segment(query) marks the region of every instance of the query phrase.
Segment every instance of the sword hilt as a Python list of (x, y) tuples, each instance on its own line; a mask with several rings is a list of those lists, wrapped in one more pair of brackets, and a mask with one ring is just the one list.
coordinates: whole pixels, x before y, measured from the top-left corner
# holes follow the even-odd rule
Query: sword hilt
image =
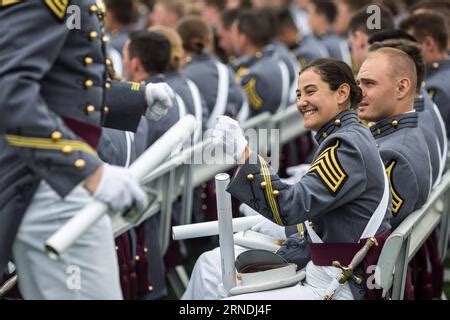
[(372, 237), (367, 239), (367, 240), (363, 247), (355, 254), (350, 263), (347, 267), (342, 266), (339, 261), (333, 261), (332, 265), (342, 270), (342, 274), (339, 279), (338, 278), (339, 283), (343, 284), (348, 281), (351, 277), (358, 285), (363, 282), (363, 278), (354, 274), (354, 270), (364, 259), (372, 246), (378, 246), (378, 243), (375, 237)]

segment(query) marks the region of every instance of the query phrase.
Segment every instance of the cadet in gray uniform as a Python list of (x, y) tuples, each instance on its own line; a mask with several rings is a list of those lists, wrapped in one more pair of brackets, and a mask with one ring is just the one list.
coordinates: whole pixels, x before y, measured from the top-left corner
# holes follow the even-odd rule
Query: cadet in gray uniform
[(421, 93), (422, 83), (424, 78), (425, 68), (419, 47), (413, 42), (407, 40), (397, 39), (392, 40), (386, 40), (382, 42), (378, 42), (372, 45), (369, 50), (374, 51), (380, 48), (389, 47), (398, 49), (408, 54), (415, 63), (417, 80), (416, 93), (416, 97), (414, 101), (414, 109), (417, 113), (418, 119), (418, 126), (422, 131), (429, 150), (432, 174), (432, 183), (433, 187), (439, 183), (441, 178), (445, 163), (439, 140), (439, 136), (442, 136), (441, 126), (436, 126), (433, 116), (433, 109), (429, 106), (425, 109), (425, 98)]
[(294, 55), (299, 63), (300, 69), (302, 68), (316, 59), (321, 58), (329, 58), (329, 53), (325, 46), (312, 35), (302, 35), (296, 26), (288, 9), (281, 9), (276, 13), (277, 35), (278, 40), (286, 45)]
[(271, 43), (275, 49), (275, 53), (274, 57), (280, 68), (282, 76), (283, 86), (282, 85), (283, 93), (283, 99), (282, 104), (284, 104), (284, 108), (296, 102), (296, 93), (298, 76), (299, 70), (300, 72), (299, 64), (295, 57), (289, 50), (285, 43), (284, 43), (277, 38), (277, 13), (274, 8), (267, 7), (260, 10), (255, 10), (255, 14), (259, 14), (260, 18), (266, 20), (272, 33), (271, 36)]
[(188, 113), (193, 115), (197, 118), (198, 127), (194, 134), (194, 142), (199, 141), (202, 131), (206, 126), (206, 121), (208, 118), (209, 113), (204, 99), (196, 84), (187, 77), (181, 70), (183, 64), (184, 54), (182, 40), (176, 30), (163, 26), (152, 26), (149, 30), (161, 33), (168, 39), (171, 45), (171, 58), (169, 62), (168, 67), (165, 73), (165, 77), (167, 82), (175, 92), (181, 99), (178, 104), (184, 104)]
[[(226, 145), (227, 150), (233, 150), (232, 155), (241, 165), (230, 183), (228, 190), (231, 194), (270, 220), (282, 226), (297, 226), (302, 235), (308, 234), (310, 242), (315, 243), (310, 252), (312, 259), (306, 266), (306, 283), (302, 285), (234, 297), (238, 299), (322, 299), (329, 294), (330, 274), (340, 269), (331, 267), (331, 260), (342, 260), (338, 243), (354, 244), (368, 235), (363, 230), (371, 230), (370, 234), (379, 236), (390, 228), (389, 192), (383, 166), (373, 137), (368, 129), (358, 122), (356, 113), (350, 108), (355, 108), (361, 99), (360, 92), (354, 80), (351, 70), (344, 62), (328, 59), (319, 59), (301, 72), (299, 80), (298, 99), (297, 105), (305, 120), (305, 127), (317, 131), (315, 138), (320, 146), (315, 154), (313, 163), (308, 172), (299, 182), (293, 185), (284, 184), (263, 158), (252, 153), (247, 146), (239, 125), (230, 119), (224, 118), (220, 119), (216, 127), (215, 136)], [(340, 288), (332, 298), (337, 299), (362, 299), (366, 289), (351, 281)], [(371, 216), (376, 216), (380, 219), (374, 224)], [(330, 248), (336, 244), (335, 250)]]
[(136, 26), (138, 22), (139, 15), (137, 3), (135, 0), (105, 0), (105, 5), (107, 14), (105, 21), (105, 27), (110, 37), (110, 45), (121, 54), (124, 46), (124, 45), (131, 33), (136, 30)]
[(272, 33), (270, 26), (253, 11), (243, 11), (235, 22), (237, 29), (237, 39), (235, 45), (241, 57), (237, 63), (233, 65), (238, 81), (243, 88), (247, 96), (250, 107), (250, 117), (266, 111), (275, 113), (280, 109), (284, 108), (282, 93), (282, 77), (281, 70), (274, 57), (274, 47), (270, 44)]
[[(136, 83), (106, 81), (105, 46), (108, 39), (103, 36), (104, 7), (101, 1), (83, 0), (70, 2), (80, 8), (81, 29), (67, 27), (75, 21), (67, 18), (68, 2), (17, 1), (0, 2), (0, 26), (2, 30), (0, 54), (1, 99), (0, 142), (0, 174), (2, 178), (0, 184), (0, 271), (12, 254), (18, 270), (20, 290), (26, 299), (121, 299), (112, 231), (109, 218), (105, 216), (73, 245), (58, 261), (50, 260), (44, 250), (44, 242), (93, 198), (107, 203), (113, 212), (128, 208), (134, 201), (139, 208), (146, 204), (146, 196), (137, 183), (121, 168), (102, 164), (95, 151), (101, 134), (101, 125), (135, 132), (140, 118), (148, 105), (147, 115), (162, 116), (170, 105), (169, 97), (172, 93), (167, 86), (142, 86)], [(69, 284), (68, 272), (76, 265), (79, 277)], [(153, 105), (157, 101), (160, 107)]]
[[(170, 61), (171, 47), (169, 40), (163, 34), (153, 31), (140, 31), (131, 34), (123, 50), (123, 61), (127, 79), (138, 82), (153, 83), (165, 82), (164, 73), (167, 69)], [(137, 228), (138, 240), (137, 247), (143, 249), (136, 255), (140, 257), (136, 262), (137, 268), (139, 298), (148, 299), (158, 299), (166, 294), (165, 271), (161, 250), (159, 245), (160, 215), (154, 215)], [(173, 100), (173, 106), (168, 112), (166, 116), (159, 121), (142, 119), (135, 137), (136, 152), (139, 156), (183, 116), (187, 114), (187, 110), (176, 102), (179, 98)], [(151, 56), (147, 52), (152, 52)]]
[(184, 49), (188, 57), (184, 72), (197, 86), (205, 100), (209, 116), (207, 120), (207, 128), (212, 128), (215, 124), (217, 116), (225, 115), (235, 117), (241, 112), (247, 113), (247, 118), (249, 112), (247, 99), (242, 89), (237, 83), (233, 74), (232, 70), (209, 53), (209, 49), (212, 41), (212, 34), (206, 23), (200, 17), (191, 16), (181, 19), (177, 27), (177, 30), (182, 39)]
[(426, 12), (408, 17), (400, 25), (401, 29), (407, 32), (417, 39), (422, 46), (422, 52), (426, 66), (426, 78), (425, 87), (430, 97), (437, 105), (441, 113), (443, 119), (446, 125), (447, 137), (450, 138), (450, 83), (448, 80), (450, 76), (450, 61), (448, 56), (447, 47), (448, 36), (446, 23), (443, 17), (439, 14), (430, 12)]
[(363, 93), (363, 98), (358, 109), (361, 120), (377, 122), (370, 128), (379, 146), (380, 153), (385, 165), (391, 188), (393, 218), (390, 222), (394, 228), (408, 215), (423, 205), (428, 198), (431, 187), (431, 164), (427, 144), (422, 132), (418, 126), (418, 118), (417, 113), (413, 111), (413, 104), (416, 88), (416, 73), (414, 61), (403, 51), (392, 48), (382, 48), (370, 53), (361, 67), (357, 79)]
[(332, 27), (337, 15), (337, 10), (335, 5), (332, 1), (324, 0), (314, 0), (309, 2), (308, 6), (309, 20), (312, 32), (324, 45), (326, 47), (330, 57), (343, 61), (348, 62), (349, 50), (347, 43), (345, 42), (332, 31)]

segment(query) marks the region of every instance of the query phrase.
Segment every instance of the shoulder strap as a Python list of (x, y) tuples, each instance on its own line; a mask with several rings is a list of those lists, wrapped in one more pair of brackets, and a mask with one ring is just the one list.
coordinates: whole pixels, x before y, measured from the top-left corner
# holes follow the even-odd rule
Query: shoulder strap
[(227, 101), (229, 89), (229, 76), (227, 67), (223, 64), (219, 62), (216, 62), (216, 66), (218, 73), (218, 79), (217, 96), (215, 105), (213, 109), (210, 114), (209, 118), (207, 122), (207, 128), (213, 128), (215, 125), (217, 116), (224, 115), (226, 110)]

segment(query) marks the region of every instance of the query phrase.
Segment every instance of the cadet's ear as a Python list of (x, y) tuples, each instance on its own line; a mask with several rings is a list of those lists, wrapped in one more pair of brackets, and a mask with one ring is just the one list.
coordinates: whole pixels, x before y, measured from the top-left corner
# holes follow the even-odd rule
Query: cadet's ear
[(404, 97), (410, 93), (412, 83), (410, 79), (405, 77), (400, 79), (399, 79), (397, 83), (397, 95), (399, 99), (403, 99)]
[(337, 101), (339, 105), (341, 105), (348, 102), (350, 91), (350, 87), (347, 83), (343, 83), (337, 90), (336, 92), (337, 96)]
[(144, 71), (143, 67), (142, 66), (141, 62), (138, 57), (133, 57), (132, 59), (131, 57), (130, 64), (131, 68), (134, 73), (142, 71)]
[(431, 36), (425, 36), (422, 41), (421, 43), (422, 49), (423, 49), (427, 52), (431, 52), (435, 50), (436, 48), (436, 44), (434, 40)]

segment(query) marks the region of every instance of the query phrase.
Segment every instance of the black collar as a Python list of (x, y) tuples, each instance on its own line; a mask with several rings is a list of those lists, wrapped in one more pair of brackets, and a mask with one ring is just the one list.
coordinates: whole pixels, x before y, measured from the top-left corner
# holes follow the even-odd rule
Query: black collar
[(391, 117), (378, 122), (371, 127), (370, 129), (372, 133), (375, 138), (380, 138), (388, 135), (398, 131), (405, 128), (413, 128), (417, 127), (418, 123), (418, 117), (416, 112), (410, 112)]
[(337, 115), (334, 119), (329, 122), (320, 129), (315, 136), (316, 141), (319, 145), (330, 135), (336, 132), (340, 129), (346, 126), (351, 123), (357, 122), (358, 118), (356, 112), (353, 110), (346, 110)]
[(414, 110), (417, 112), (423, 112), (425, 109), (425, 100), (423, 95), (419, 95), (421, 96), (416, 97), (414, 101)]

